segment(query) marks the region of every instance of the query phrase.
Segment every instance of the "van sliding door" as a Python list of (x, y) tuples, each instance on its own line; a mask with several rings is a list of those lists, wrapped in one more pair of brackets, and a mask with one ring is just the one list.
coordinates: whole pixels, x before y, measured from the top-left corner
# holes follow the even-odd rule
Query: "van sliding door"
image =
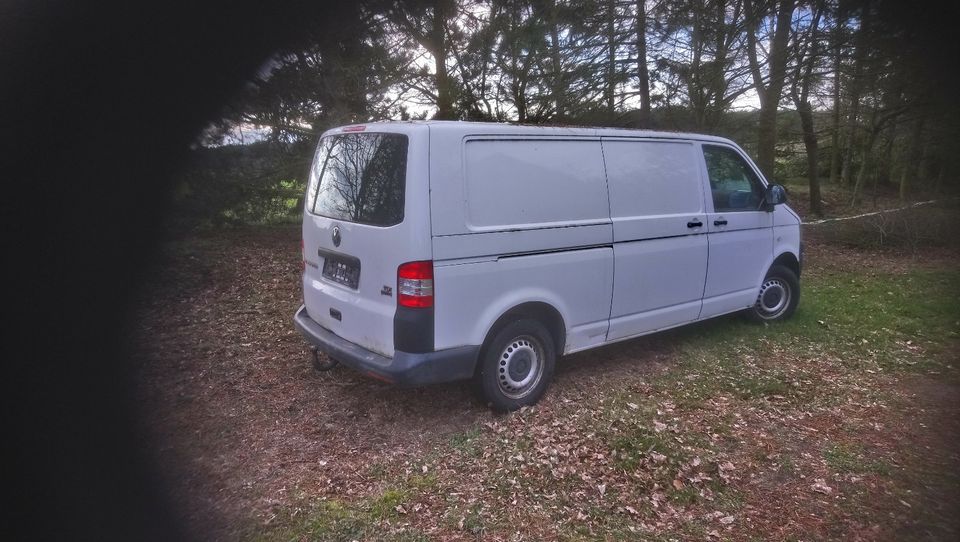
[(698, 149), (694, 143), (679, 141), (602, 138), (602, 143), (607, 175), (614, 240), (614, 289), (608, 340), (614, 340), (674, 326), (698, 319), (707, 269), (708, 248), (705, 205), (698, 161)]

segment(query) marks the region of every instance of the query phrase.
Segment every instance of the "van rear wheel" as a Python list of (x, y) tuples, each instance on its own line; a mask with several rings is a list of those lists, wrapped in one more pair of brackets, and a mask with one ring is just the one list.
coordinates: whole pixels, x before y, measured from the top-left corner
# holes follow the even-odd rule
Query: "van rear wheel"
[(793, 270), (781, 265), (775, 265), (770, 268), (760, 288), (757, 299), (753, 307), (747, 311), (747, 315), (753, 320), (759, 322), (769, 322), (785, 320), (791, 317), (795, 311), (799, 301), (800, 291), (799, 280)]
[(537, 320), (521, 319), (502, 327), (485, 346), (476, 380), (482, 398), (498, 411), (511, 411), (536, 403), (543, 395), (548, 387), (554, 371), (556, 356), (554, 342), (547, 328)]

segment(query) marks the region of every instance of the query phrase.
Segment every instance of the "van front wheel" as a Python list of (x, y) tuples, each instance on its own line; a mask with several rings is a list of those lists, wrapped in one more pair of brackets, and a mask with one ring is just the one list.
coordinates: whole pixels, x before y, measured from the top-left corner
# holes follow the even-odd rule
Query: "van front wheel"
[(535, 403), (543, 396), (552, 378), (555, 365), (556, 354), (553, 340), (547, 328), (537, 320), (521, 319), (508, 324), (498, 331), (484, 348), (480, 367), (475, 379), (482, 397), (497, 411), (512, 411)]
[(799, 301), (800, 291), (799, 281), (795, 273), (790, 269), (781, 265), (775, 265), (770, 268), (760, 288), (755, 304), (747, 313), (752, 320), (759, 322), (768, 322), (785, 320), (792, 316), (795, 311)]

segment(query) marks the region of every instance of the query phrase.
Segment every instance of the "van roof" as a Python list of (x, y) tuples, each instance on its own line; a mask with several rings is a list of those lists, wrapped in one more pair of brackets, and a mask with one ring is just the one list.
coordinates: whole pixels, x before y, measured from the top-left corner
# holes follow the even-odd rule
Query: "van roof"
[(535, 135), (582, 136), (597, 137), (601, 136), (616, 137), (641, 137), (711, 141), (736, 145), (733, 141), (722, 137), (702, 134), (623, 128), (579, 126), (553, 126), (490, 122), (478, 122), (435, 120), (409, 120), (407, 121), (383, 121), (353, 124), (331, 129), (328, 133), (334, 133), (348, 127), (361, 127), (388, 126), (395, 128), (405, 125), (429, 125), (432, 131), (437, 130), (453, 135), (476, 135), (480, 134), (499, 135)]

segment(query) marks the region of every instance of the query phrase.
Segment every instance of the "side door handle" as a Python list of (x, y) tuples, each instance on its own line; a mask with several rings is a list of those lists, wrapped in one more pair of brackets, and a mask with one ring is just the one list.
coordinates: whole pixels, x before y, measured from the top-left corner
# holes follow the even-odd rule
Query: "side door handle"
[(703, 225), (702, 221), (696, 220), (698, 221), (691, 221), (687, 223), (687, 227), (689, 228), (693, 228), (702, 227)]
[(721, 220), (715, 220), (714, 223), (715, 226), (724, 226), (728, 224), (727, 220), (723, 219)]

